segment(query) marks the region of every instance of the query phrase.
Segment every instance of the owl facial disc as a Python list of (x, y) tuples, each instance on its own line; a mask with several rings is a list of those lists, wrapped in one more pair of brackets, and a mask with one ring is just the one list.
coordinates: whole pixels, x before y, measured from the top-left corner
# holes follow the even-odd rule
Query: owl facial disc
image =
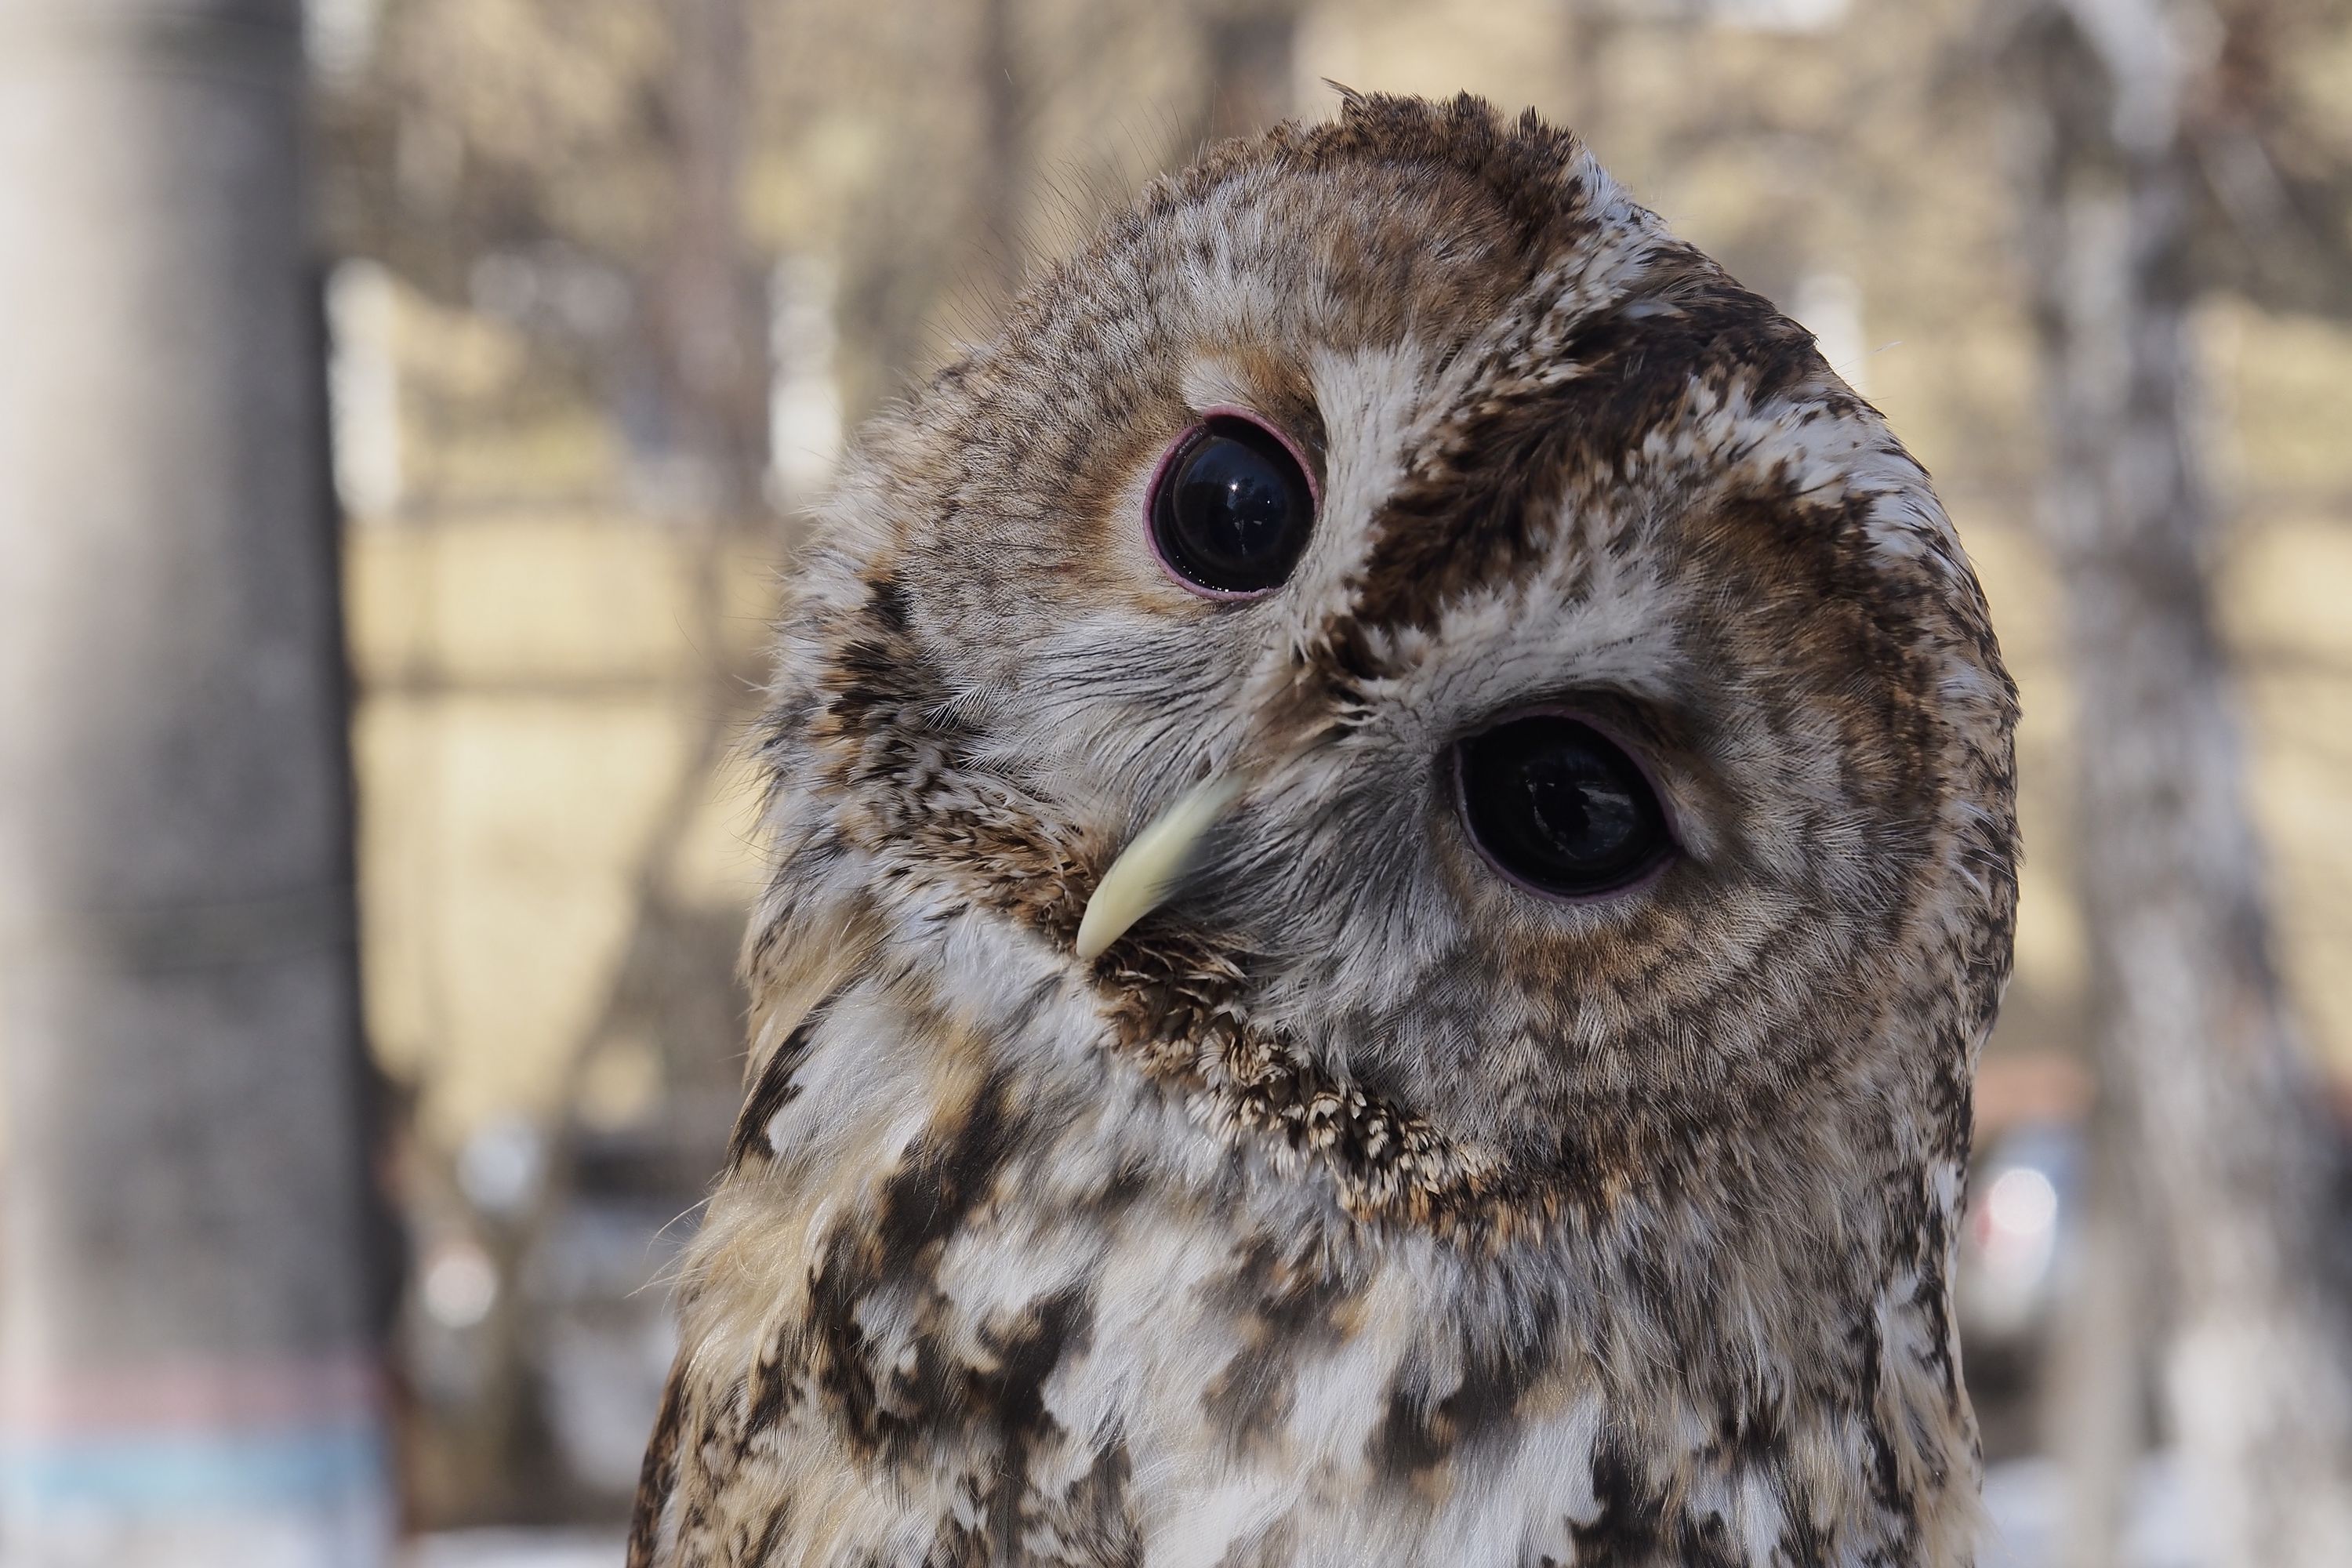
[(1091, 894), (1074, 942), (1077, 957), (1091, 962), (1163, 900), (1206, 831), (1241, 793), (1242, 781), (1230, 775), (1212, 778), (1194, 786), (1145, 827), (1120, 854)]

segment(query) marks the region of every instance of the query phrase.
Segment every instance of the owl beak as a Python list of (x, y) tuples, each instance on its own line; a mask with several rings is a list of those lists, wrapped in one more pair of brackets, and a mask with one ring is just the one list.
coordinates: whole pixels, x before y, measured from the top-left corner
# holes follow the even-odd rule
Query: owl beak
[(1075, 942), (1076, 956), (1090, 962), (1163, 900), (1205, 835), (1243, 790), (1239, 778), (1214, 777), (1194, 786), (1145, 827), (1119, 855), (1097, 887), (1084, 912)]

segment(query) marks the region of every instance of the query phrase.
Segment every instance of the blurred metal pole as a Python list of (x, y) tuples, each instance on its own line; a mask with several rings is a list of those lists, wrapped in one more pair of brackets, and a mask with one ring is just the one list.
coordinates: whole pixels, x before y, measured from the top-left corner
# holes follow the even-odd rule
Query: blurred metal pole
[(343, 678), (299, 150), (303, 75), (298, 0), (8, 0), (0, 6), (0, 1560), (11, 1565), (367, 1564), (383, 1561), (391, 1523), (382, 1403), (367, 1319)]

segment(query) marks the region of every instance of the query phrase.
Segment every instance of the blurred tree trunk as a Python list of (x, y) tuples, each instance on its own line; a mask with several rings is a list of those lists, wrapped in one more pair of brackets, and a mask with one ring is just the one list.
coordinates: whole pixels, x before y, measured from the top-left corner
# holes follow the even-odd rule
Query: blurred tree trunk
[(2231, 683), (2208, 583), (2217, 512), (2198, 465), (2200, 380), (2192, 334), (2194, 163), (2184, 120), (2201, 9), (2151, 0), (2032, 0), (2018, 73), (2035, 149), (2023, 204), (2053, 446), (2047, 524), (2065, 584), (2080, 767), (2074, 846), (2092, 945), (2092, 1047), (2170, 1310), (2162, 1387), (2168, 1427), (2186, 1457), (2219, 1562), (2238, 1568), (2315, 1568), (2341, 1563), (2352, 1534), (2352, 1351), (2335, 1287), (2326, 1202), (2326, 1151), (2316, 1096), (2301, 1073), (2271, 960), (2259, 858), (2247, 814)]
[(2147, 1289), (2147, 1235), (2133, 1160), (2136, 1145), (2132, 1128), (2116, 1097), (2108, 1095), (2094, 1106), (2085, 1129), (2087, 1147), (2074, 1243), (2061, 1262), (2061, 1313), (2039, 1371), (2044, 1442), (2066, 1483), (2053, 1568), (2116, 1568), (2136, 1471), (2145, 1446), (2144, 1389), (2152, 1324)]
[[(727, 643), (722, 622), (730, 539), (765, 515), (768, 459), (769, 325), (763, 271), (751, 255), (743, 220), (742, 183), (751, 107), (752, 42), (747, 0), (667, 0), (670, 52), (662, 100), (676, 205), (649, 280), (653, 309), (646, 319), (660, 374), (667, 452), (677, 487), (668, 499), (699, 531), (691, 580), (689, 644), (715, 660)], [(541, 1342), (547, 1317), (525, 1293), (530, 1266), (572, 1198), (579, 1126), (562, 1110), (542, 1131), (547, 1166), (531, 1198), (517, 1214), (477, 1216), (503, 1282), (484, 1329), (483, 1427), (474, 1438), (496, 1460), (496, 1485), (486, 1489), (492, 1514), (502, 1522), (550, 1523), (581, 1505), (579, 1487), (558, 1451)], [(709, 694), (697, 706), (703, 738), (663, 822), (678, 822), (717, 788), (712, 773), (740, 721), (740, 694), (756, 686), (746, 672), (712, 666)], [(633, 910), (637, 931), (665, 918), (658, 896), (680, 826), (657, 831)], [(584, 1066), (584, 1038), (566, 1065), (567, 1089)]]
[(5, 1253), (0, 1253), (0, 1559), (21, 1564), (362, 1564), (383, 1560), (391, 1525), (378, 1357), (369, 1319), (344, 699), (333, 522), (325, 479), (319, 331), (298, 159), (303, 71), (298, 0), (14, 0), (0, 21), (0, 1097), (5, 1110)]
[(1295, 0), (1213, 0), (1202, 16), (1206, 85), (1202, 111), (1202, 140), (1208, 141), (1257, 134), (1297, 111), (1295, 59), (1298, 16)]
[(761, 278), (747, 250), (741, 215), (741, 183), (749, 110), (751, 49), (745, 0), (671, 0), (673, 54), (667, 101), (679, 205), (656, 282), (663, 364), (667, 373), (673, 448), (690, 476), (688, 502), (722, 524), (740, 523), (760, 506), (766, 461), (767, 322)]
[(1609, 105), (1608, 56), (1624, 24), (1624, 16), (1610, 0), (1566, 0), (1563, 9), (1562, 91), (1567, 101), (1566, 121), (1599, 156), (1598, 142), (1603, 137)]
[(983, 258), (988, 268), (986, 309), (1000, 317), (1019, 290), (1026, 265), (1022, 205), (1024, 191), (1022, 121), (1024, 108), (1013, 0), (981, 0), (975, 51), (976, 83), (982, 110), (982, 142), (971, 195)]

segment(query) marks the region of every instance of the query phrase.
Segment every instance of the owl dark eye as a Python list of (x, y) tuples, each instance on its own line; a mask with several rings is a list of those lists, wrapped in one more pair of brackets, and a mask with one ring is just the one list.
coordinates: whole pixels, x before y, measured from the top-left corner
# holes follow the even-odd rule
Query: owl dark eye
[(1537, 713), (1508, 721), (1457, 743), (1456, 763), (1461, 805), (1471, 836), (1484, 855), (1503, 873), (1541, 892), (1566, 897), (1591, 896), (1625, 887), (1660, 865), (1675, 849), (1664, 810), (1643, 772), (1622, 750), (1591, 726), (1562, 715)]
[(1150, 531), (1154, 549), (1168, 570), (1193, 590), (1213, 597), (1247, 597), (1268, 592), (1286, 579), (1305, 548), (1314, 522), (1315, 493), (1298, 458), (1278, 436), (1248, 417), (1213, 416), (1178, 445), (1161, 465), (1150, 502)]

